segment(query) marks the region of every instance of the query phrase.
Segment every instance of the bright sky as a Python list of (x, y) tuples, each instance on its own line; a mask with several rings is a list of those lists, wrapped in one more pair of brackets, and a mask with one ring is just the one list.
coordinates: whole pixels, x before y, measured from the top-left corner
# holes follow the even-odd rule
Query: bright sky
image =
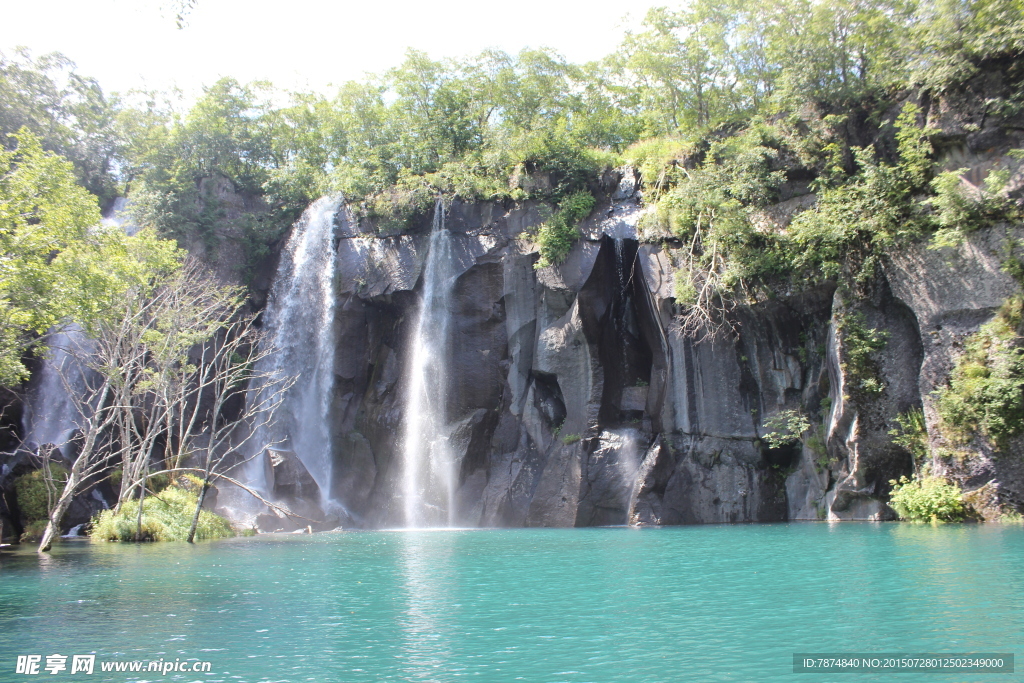
[(327, 86), (361, 78), (365, 72), (381, 72), (400, 63), (407, 46), (425, 51), (433, 58), (467, 56), (492, 47), (514, 54), (524, 47), (552, 47), (576, 63), (600, 58), (615, 49), (628, 26), (637, 26), (649, 6), (676, 5), (679, 1), (563, 0), (436, 0), (430, 1), (390, 0), (198, 0), (183, 31), (177, 29), (167, 0), (7, 0), (0, 26), (0, 49), (6, 52), (19, 45), (30, 47), (35, 56), (58, 50), (77, 63), (80, 74), (96, 77), (107, 92), (140, 87), (164, 89), (176, 84), (189, 94), (225, 75), (243, 80), (266, 79), (283, 88), (328, 90)]

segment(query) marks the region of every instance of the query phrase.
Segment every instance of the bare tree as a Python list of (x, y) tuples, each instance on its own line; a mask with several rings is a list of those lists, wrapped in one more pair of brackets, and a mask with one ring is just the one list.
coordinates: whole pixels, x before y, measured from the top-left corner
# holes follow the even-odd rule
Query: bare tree
[(235, 480), (226, 476), (226, 472), (249, 460), (244, 454), (251, 453), (258, 455), (277, 443), (257, 443), (258, 436), (270, 433), (260, 428), (272, 421), (285, 393), (295, 381), (296, 377), (256, 370), (261, 360), (276, 352), (269, 338), (254, 326), (254, 317), (243, 317), (234, 321), (209, 343), (203, 346), (194, 379), (189, 385), (197, 398), (191, 401), (183, 394), (177, 405), (178, 414), (175, 450), (171, 457), (177, 469), (186, 457), (192, 455), (202, 480), (187, 539), (191, 543), (194, 539), (201, 509), (212, 481), (216, 478)]
[[(92, 356), (79, 360), (95, 371), (88, 379), (83, 393), (77, 397), (81, 405), (76, 442), (78, 450), (63, 489), (49, 512), (48, 521), (39, 546), (39, 552), (48, 551), (73, 498), (87, 481), (120, 456), (124, 449), (123, 443), (111, 438), (114, 428), (123, 416), (123, 407), (130, 404), (130, 398), (136, 381), (137, 369), (143, 362), (145, 354), (139, 338), (146, 305), (146, 293), (135, 290), (126, 294), (115, 315), (102, 324)], [(65, 374), (60, 372), (67, 388), (71, 389)]]
[(677, 302), (683, 308), (676, 320), (679, 332), (693, 337), (699, 341), (713, 339), (724, 333), (733, 333), (737, 330), (729, 315), (735, 304), (723, 280), (723, 274), (727, 267), (716, 240), (709, 237), (716, 217), (716, 209), (710, 209), (705, 216), (703, 212), (696, 218), (693, 235), (688, 252), (675, 277), (684, 279), (677, 283)]
[[(245, 451), (258, 453), (275, 444), (251, 444), (259, 425), (271, 419), (281, 400), (281, 395), (295, 379), (256, 373), (256, 361), (274, 351), (255, 325), (253, 316), (244, 314), (244, 296), (239, 288), (219, 285), (203, 266), (190, 259), (180, 268), (152, 285), (138, 288), (123, 300), (117, 314), (97, 328), (94, 353), (81, 361), (94, 371), (83, 396), (82, 418), (78, 425), (78, 450), (66, 484), (52, 509), (39, 551), (47, 552), (74, 495), (101, 471), (120, 461), (123, 473), (117, 507), (137, 493), (140, 505), (136, 521), (136, 539), (141, 539), (143, 504), (149, 479), (156, 474), (200, 473), (203, 481), (188, 540), (194, 539), (199, 512), (212, 480), (224, 478), (250, 490), (227, 474)], [(258, 382), (264, 389), (254, 400), (244, 401), (248, 385)], [(197, 467), (183, 467), (189, 457), (198, 457)], [(162, 459), (162, 465), (155, 474), (150, 465)]]

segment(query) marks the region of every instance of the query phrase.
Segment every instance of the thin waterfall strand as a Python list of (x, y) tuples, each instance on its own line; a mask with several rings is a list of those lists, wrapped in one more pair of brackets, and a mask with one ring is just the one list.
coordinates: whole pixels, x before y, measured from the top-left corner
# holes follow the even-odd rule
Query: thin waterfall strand
[(443, 203), (438, 199), (423, 277), (423, 296), (411, 348), (403, 450), (403, 471), (402, 488), (405, 526), (410, 527), (439, 526), (453, 526), (456, 516), (455, 494), (457, 486), (457, 463), (448, 442), (449, 432), (446, 407), (449, 381), (447, 363), (450, 353), (454, 279), (451, 233), (445, 229)]

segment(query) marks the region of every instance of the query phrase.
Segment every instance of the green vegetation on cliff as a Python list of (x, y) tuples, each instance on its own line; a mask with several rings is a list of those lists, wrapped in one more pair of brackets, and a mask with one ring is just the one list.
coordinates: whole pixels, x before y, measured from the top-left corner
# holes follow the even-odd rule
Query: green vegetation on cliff
[(595, 203), (593, 195), (584, 191), (579, 191), (565, 198), (558, 206), (557, 211), (538, 229), (538, 241), (540, 248), (541, 257), (537, 264), (538, 267), (545, 267), (564, 260), (579, 235), (577, 225), (590, 214)]
[[(698, 232), (694, 266), (713, 280), (706, 293), (797, 271), (834, 278), (845, 250), (862, 251), (860, 271), (869, 270), (877, 249), (920, 228), (918, 203), (902, 201), (929, 182), (927, 139), (914, 131), (920, 123), (909, 110), (897, 122), (898, 155), (884, 139), (894, 120), (887, 112), (913, 86), (936, 92), (958, 87), (990, 66), (1002, 69), (1008, 82), (1020, 77), (1024, 30), (1020, 0), (947, 0), (925, 3), (890, 0), (821, 2), (790, 0), (781, 3), (695, 0), (682, 9), (657, 8), (604, 60), (577, 66), (551, 50), (526, 50), (515, 56), (492, 50), (462, 60), (438, 60), (411, 49), (402, 64), (382, 74), (342, 85), (334, 96), (279, 92), (266, 82), (243, 84), (227, 77), (210, 86), (186, 112), (161, 93), (109, 98), (65, 58), (53, 54), (34, 60), (24, 52), (0, 58), (1, 134), (26, 126), (44, 137), (44, 147), (73, 159), (79, 179), (103, 200), (130, 189), (137, 219), (168, 236), (216, 241), (226, 221), (256, 261), (310, 200), (327, 191), (341, 191), (389, 231), (406, 229), (412, 216), (430, 211), (437, 192), (473, 199), (560, 201), (592, 186), (602, 168), (627, 158), (641, 167), (649, 200), (658, 200), (657, 221), (678, 235)], [(749, 212), (793, 193), (793, 182), (813, 183), (820, 195), (819, 208), (793, 225), (794, 234), (782, 243), (749, 221)], [(239, 213), (204, 179), (222, 177), (251, 202)], [(992, 103), (996, 115), (1018, 111), (1024, 102), (1019, 96)], [(940, 175), (936, 209), (945, 228), (949, 219)]]
[(1024, 350), (1021, 346), (1020, 328), (1024, 319), (1024, 298), (1018, 295), (1011, 298), (1002, 306), (995, 318), (965, 340), (963, 355), (958, 358), (947, 385), (936, 392), (938, 410), (944, 435), (953, 445), (963, 445), (976, 435), (986, 438), (998, 447), (1004, 446), (1009, 438), (1024, 432)]

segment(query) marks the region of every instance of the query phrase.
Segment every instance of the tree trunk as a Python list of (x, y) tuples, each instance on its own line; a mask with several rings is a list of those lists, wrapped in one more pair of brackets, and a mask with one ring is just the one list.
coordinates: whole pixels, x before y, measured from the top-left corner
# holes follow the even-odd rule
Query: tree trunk
[(135, 542), (142, 542), (142, 526), (143, 506), (145, 497), (147, 478), (144, 473), (140, 488), (138, 510), (137, 514), (136, 527)]
[(69, 477), (61, 494), (56, 504), (50, 513), (47, 524), (37, 551), (41, 553), (50, 551), (54, 539), (59, 533), (60, 526), (64, 516), (80, 483), (81, 478), (79, 468), (72, 467)]
[(201, 510), (209, 485), (209, 479), (204, 477), (203, 485), (198, 496), (198, 500), (192, 519), (188, 535), (186, 539), (188, 543), (193, 543)]

